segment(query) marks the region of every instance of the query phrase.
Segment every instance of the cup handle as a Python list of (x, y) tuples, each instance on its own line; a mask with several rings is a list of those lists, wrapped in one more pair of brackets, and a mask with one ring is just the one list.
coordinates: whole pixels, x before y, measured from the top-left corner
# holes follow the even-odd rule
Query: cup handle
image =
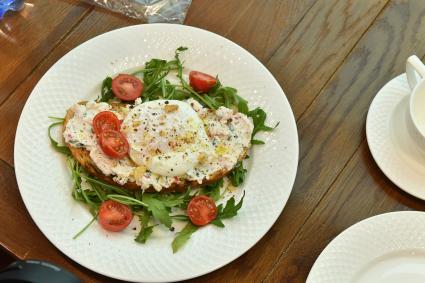
[(407, 59), (406, 66), (406, 72), (408, 83), (412, 91), (419, 81), (425, 78), (425, 66), (422, 62), (416, 55), (412, 55)]

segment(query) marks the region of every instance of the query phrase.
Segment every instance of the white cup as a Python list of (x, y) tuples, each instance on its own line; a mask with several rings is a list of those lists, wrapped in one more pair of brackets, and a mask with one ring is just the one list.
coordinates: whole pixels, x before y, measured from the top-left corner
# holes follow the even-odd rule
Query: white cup
[(416, 142), (418, 142), (423, 149), (425, 149), (425, 66), (417, 56), (413, 55), (408, 58), (406, 64), (406, 74), (409, 85), (412, 91), (409, 98), (409, 108), (408, 112), (412, 124), (411, 131)]

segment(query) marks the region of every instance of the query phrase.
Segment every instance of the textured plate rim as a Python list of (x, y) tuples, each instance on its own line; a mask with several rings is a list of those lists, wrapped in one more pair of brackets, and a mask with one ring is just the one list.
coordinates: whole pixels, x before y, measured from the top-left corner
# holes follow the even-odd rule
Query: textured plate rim
[[(389, 80), (377, 93), (371, 103), (368, 112), (366, 122), (366, 137), (370, 151), (375, 162), (380, 169), (389, 180), (395, 184), (398, 188), (407, 193), (415, 197), (420, 199), (425, 200), (425, 191), (421, 193), (411, 189), (408, 184), (404, 180), (400, 180), (391, 174), (392, 169), (390, 164), (384, 162), (379, 158), (377, 152), (381, 150), (379, 148), (375, 148), (372, 142), (374, 138), (374, 133), (372, 133), (370, 128), (372, 123), (371, 116), (376, 107), (376, 104), (380, 102), (379, 100), (385, 93), (387, 88), (391, 87), (391, 84), (393, 84), (404, 79), (405, 79), (405, 72)], [(391, 113), (386, 113), (385, 117), (385, 121), (380, 121), (381, 123), (388, 122), (391, 117)], [(390, 133), (386, 133), (389, 135), (387, 140), (391, 143), (391, 147), (395, 146), (390, 136)], [(398, 158), (398, 162), (403, 162), (403, 158)], [(398, 107), (395, 104), (394, 107)]]
[[(330, 249), (339, 244), (347, 239), (347, 234), (353, 231), (361, 228), (366, 225), (370, 222), (374, 222), (374, 223), (382, 221), (387, 218), (402, 217), (414, 217), (418, 215), (424, 216), (425, 212), (419, 211), (393, 211), (372, 216), (362, 220), (350, 226), (337, 235), (331, 242), (327, 244), (314, 263), (312, 267), (306, 280), (306, 283), (315, 283), (316, 278), (313, 277), (313, 271), (319, 268), (321, 263), (327, 255)], [(376, 230), (373, 231), (376, 232)]]
[[(266, 67), (254, 56), (242, 47), (226, 38), (212, 32), (191, 26), (172, 24), (165, 24), (159, 23), (157, 24), (148, 24), (149, 28), (153, 28), (156, 26), (179, 26), (179, 28), (205, 33), (214, 37), (220, 38), (228, 44), (232, 45), (250, 57), (264, 72), (269, 78), (271, 82), (281, 91), (279, 94), (283, 103), (287, 104), (291, 112), (291, 124), (294, 131), (291, 135), (293, 135), (295, 151), (290, 153), (294, 155), (293, 159), (294, 163), (291, 178), (287, 183), (290, 184), (290, 189), (286, 199), (283, 199), (279, 208), (270, 223), (268, 228), (264, 230), (262, 234), (245, 249), (240, 250), (225, 261), (213, 268), (199, 272), (190, 276), (186, 276), (163, 279), (152, 278), (146, 279), (146, 281), (155, 282), (171, 282), (189, 279), (201, 276), (216, 270), (230, 263), (245, 253), (263, 238), (273, 225), (281, 214), (286, 204), (294, 185), (298, 167), (299, 147), (298, 135), (295, 118), (289, 102), (284, 92), (277, 81)], [(20, 193), (26, 208), (34, 222), (39, 229), (48, 240), (60, 251), (70, 259), (82, 266), (88, 269), (98, 273), (115, 279), (139, 282), (140, 279), (134, 279), (124, 278), (116, 275), (112, 272), (106, 272), (103, 270), (97, 270), (91, 267), (81, 263), (64, 251), (54, 243), (48, 233), (44, 230), (28, 208), (27, 200), (22, 191), (20, 181), (20, 177), (21, 166), (16, 157), (17, 151), (16, 146), (22, 134), (21, 123), (22, 118), (27, 109), (29, 102), (33, 99), (35, 90), (40, 83), (48, 74), (51, 69), (57, 65), (61, 64), (62, 60), (77, 50), (84, 48), (87, 43), (96, 40), (100, 37), (119, 32), (126, 29), (141, 26), (148, 26), (145, 24), (129, 26), (113, 30), (96, 36), (82, 43), (71, 50), (64, 55), (47, 70), (45, 74), (41, 77), (28, 98), (21, 113), (16, 132), (15, 141), (14, 157), (15, 161), (15, 173)]]

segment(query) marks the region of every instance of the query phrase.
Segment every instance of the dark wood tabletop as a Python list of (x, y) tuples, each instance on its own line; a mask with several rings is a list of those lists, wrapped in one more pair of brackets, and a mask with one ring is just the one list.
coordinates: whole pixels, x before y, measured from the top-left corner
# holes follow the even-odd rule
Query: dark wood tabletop
[[(425, 203), (401, 191), (379, 170), (370, 153), (365, 135), (365, 121), (369, 105), (379, 89), (388, 81), (404, 71), (406, 58), (414, 53), (423, 59), (425, 52), (425, 1), (420, 0), (205, 0), (193, 0), (184, 24), (201, 28), (217, 33), (237, 43), (255, 55), (273, 74), (285, 92), (295, 114), (299, 133), (300, 155), (298, 171), (293, 190), (283, 212), (271, 229), (256, 245), (235, 261), (216, 271), (191, 281), (196, 282), (304, 282), (315, 260), (328, 243), (344, 229), (365, 218), (382, 213), (401, 210), (425, 210)], [(15, 132), (20, 114), (27, 98), (42, 75), (63, 55), (83, 42), (97, 35), (120, 27), (142, 23), (75, 0), (29, 0), (21, 12), (8, 14), (0, 24), (0, 244), (14, 257), (20, 259), (44, 259), (63, 266), (87, 282), (107, 282), (111, 280), (82, 267), (65, 256), (49, 242), (32, 221), (21, 199), (15, 178), (13, 157)]]

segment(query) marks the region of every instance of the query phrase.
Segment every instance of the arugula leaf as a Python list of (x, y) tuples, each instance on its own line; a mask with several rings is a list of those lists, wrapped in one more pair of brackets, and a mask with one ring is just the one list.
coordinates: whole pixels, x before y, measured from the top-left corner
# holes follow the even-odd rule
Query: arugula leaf
[(103, 80), (101, 88), (101, 94), (99, 98), (98, 96), (97, 102), (107, 102), (111, 99), (115, 97), (115, 96), (112, 90), (112, 78), (108, 76)]
[(136, 237), (135, 240), (136, 242), (144, 244), (153, 232), (153, 228), (156, 226), (154, 225), (150, 226), (149, 226), (142, 229)]
[(172, 243), (173, 254), (174, 253), (176, 253), (190, 238), (192, 234), (198, 230), (198, 227), (189, 222), (183, 229), (182, 231), (177, 234)]
[(81, 193), (81, 177), (80, 179), (81, 170), (78, 162), (75, 161), (72, 157), (73, 156), (68, 156), (67, 161), (68, 168), (69, 168), (71, 172), (72, 184), (72, 195), (75, 200), (79, 201), (84, 202), (84, 199)]
[(107, 196), (104, 190), (98, 185), (93, 183), (87, 182), (91, 187), (94, 192), (101, 202), (105, 201), (107, 198)]
[(161, 194), (157, 196), (157, 199), (163, 203), (164, 205), (165, 206), (170, 208), (173, 207), (177, 207), (184, 203), (184, 194)]
[(182, 221), (189, 221), (189, 217), (188, 216), (183, 214), (178, 214), (180, 215), (172, 215), (170, 216), (173, 220), (174, 219)]
[(129, 191), (120, 187), (116, 186), (110, 184), (95, 178), (91, 177), (90, 177), (86, 174), (85, 173), (82, 177), (88, 181), (89, 183), (93, 184), (93, 183), (98, 185), (109, 192), (114, 192), (118, 194), (123, 195), (130, 196), (130, 195)]
[(178, 69), (178, 61), (174, 60), (168, 61), (154, 58), (149, 61), (145, 64), (145, 69), (137, 72), (135, 74), (143, 73), (143, 81), (145, 86), (142, 97), (143, 101), (147, 101), (159, 99), (177, 99), (181, 100), (185, 99), (189, 97), (189, 95), (181, 90), (178, 90), (175, 85), (172, 85), (166, 78), (170, 71)]
[(224, 228), (225, 227), (224, 223), (220, 220), (222, 219), (217, 218), (210, 223), (214, 225), (215, 225), (221, 228)]
[(244, 192), (242, 197), (238, 204), (235, 205), (235, 198), (233, 197), (227, 201), (225, 206), (218, 214), (218, 218), (223, 219), (229, 218), (233, 217), (237, 215), (237, 211), (242, 207), (244, 196), (245, 198), (245, 192)]
[(66, 119), (65, 118), (52, 116), (48, 116), (49, 119), (57, 120), (62, 122)]
[(254, 126), (253, 132), (252, 135), (252, 139), (251, 143), (254, 144), (264, 144), (264, 142), (259, 140), (255, 140), (253, 139), (256, 134), (260, 131), (271, 131), (276, 128), (279, 124), (278, 122), (274, 127), (272, 127), (266, 126), (265, 123), (267, 116), (266, 112), (262, 109), (258, 107), (253, 110), (249, 111), (247, 114), (247, 116), (252, 118)]
[(74, 235), (72, 239), (75, 239), (80, 236), (83, 232), (87, 230), (92, 223), (97, 219), (98, 214), (96, 213), (88, 224), (81, 229), (76, 235)]
[(68, 147), (66, 146), (60, 146), (58, 142), (53, 139), (51, 135), (51, 129), (56, 126), (61, 125), (63, 125), (63, 121), (59, 121), (59, 122), (52, 123), (48, 128), (48, 136), (50, 140), (51, 144), (56, 151), (65, 155), (71, 156), (71, 153)]
[(198, 192), (196, 190), (194, 194), (191, 194), (192, 190), (191, 186), (187, 187), (186, 191), (183, 196), (183, 204), (178, 207), (182, 209), (187, 209), (187, 207), (190, 201), (193, 197), (197, 195)]
[(215, 201), (218, 201), (220, 197), (220, 190), (223, 185), (223, 178), (211, 184), (206, 186), (203, 188), (202, 189), (201, 193), (210, 197)]
[(152, 59), (145, 64), (145, 69), (150, 70), (145, 72), (143, 78), (144, 83), (146, 87), (145, 89), (145, 93), (149, 91), (150, 88), (154, 85), (160, 81), (159, 77), (163, 77), (163, 76), (167, 70), (165, 67), (167, 63), (167, 61), (166, 60), (158, 59)]
[(155, 226), (155, 225), (148, 226), (151, 215), (147, 209), (143, 209), (142, 214), (138, 214), (141, 225), (141, 228), (138, 234), (135, 239), (136, 242), (144, 244), (152, 233)]
[(244, 197), (245, 197), (245, 190), (240, 201), (235, 206), (235, 198), (233, 197), (227, 201), (225, 206), (223, 208), (223, 204), (220, 204), (217, 208), (217, 216), (215, 220), (211, 222), (213, 224), (217, 226), (222, 228), (225, 227), (224, 222), (223, 224), (222, 219), (232, 218), (232, 217), (236, 216), (238, 211), (242, 206)]
[(238, 95), (234, 95), (236, 96), (236, 100), (235, 101), (238, 107), (238, 111), (244, 114), (248, 114), (249, 110), (248, 106), (248, 102), (239, 96)]
[(209, 91), (208, 96), (213, 102), (215, 107), (217, 108), (221, 106), (225, 107), (230, 108), (236, 107), (238, 111), (244, 114), (247, 114), (249, 110), (248, 107), (248, 102), (237, 94), (237, 89), (230, 87), (223, 87), (221, 83), (217, 77), (217, 82), (215, 86)]
[(236, 187), (243, 183), (244, 179), (245, 179), (245, 175), (247, 172), (247, 170), (243, 167), (243, 163), (242, 161), (238, 161), (235, 166), (232, 170), (229, 175), (229, 178), (233, 186), (237, 186)]
[(177, 76), (180, 80), (181, 86), (185, 91), (187, 91), (190, 96), (195, 99), (203, 105), (207, 106), (211, 109), (216, 110), (217, 108), (211, 100), (209, 96), (205, 95), (201, 95), (195, 91), (193, 89), (184, 79), (183, 76), (183, 65), (179, 57), (181, 51), (187, 50), (187, 48), (185, 47), (180, 47), (176, 50), (175, 55), (175, 60), (177, 68)]
[(123, 204), (130, 206), (148, 206), (148, 204), (139, 200), (128, 196), (116, 194), (109, 194), (108, 196), (107, 194), (107, 198)]
[(166, 227), (171, 228), (172, 220), (169, 214), (169, 212), (166, 206), (159, 200), (150, 195), (146, 194), (144, 194), (142, 199), (144, 203), (148, 204), (148, 209), (158, 221), (166, 226)]
[(264, 144), (265, 144), (265, 142), (260, 140), (252, 139), (251, 142), (252, 145), (259, 144), (257, 145)]
[(188, 48), (186, 47), (181, 46), (176, 49), (176, 50), (181, 52), (184, 51), (188, 50)]

